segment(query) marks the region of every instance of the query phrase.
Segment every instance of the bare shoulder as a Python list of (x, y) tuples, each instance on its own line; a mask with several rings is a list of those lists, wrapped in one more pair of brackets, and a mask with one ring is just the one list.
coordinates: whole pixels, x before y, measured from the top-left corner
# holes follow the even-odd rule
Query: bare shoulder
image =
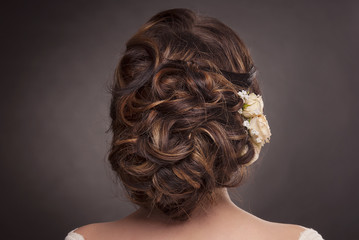
[(272, 222), (266, 222), (265, 226), (266, 230), (269, 234), (267, 234), (273, 237), (273, 239), (282, 240), (280, 239), (287, 240), (298, 240), (300, 236), (300, 235), (306, 228), (300, 225)]
[[(283, 223), (267, 221), (254, 215), (253, 214), (242, 209), (238, 208), (237, 214), (231, 216), (235, 218), (229, 222), (236, 223), (233, 228), (235, 235), (246, 236), (243, 238), (252, 239), (283, 240), (298, 240), (301, 234), (306, 228), (302, 226), (294, 224)], [(238, 222), (242, 227), (236, 227)]]
[(80, 227), (75, 230), (75, 233), (77, 233), (83, 236), (85, 240), (90, 240), (107, 239), (111, 239), (113, 238), (115, 234), (118, 236), (116, 233), (119, 233), (120, 236), (122, 231), (126, 228), (121, 228), (121, 224), (118, 223), (122, 220), (117, 220), (119, 221), (105, 222), (101, 222), (88, 224)]
[(82, 226), (76, 229), (75, 232), (81, 235), (85, 238), (85, 240), (97, 239), (101, 232), (103, 232), (103, 228), (105, 228), (108, 223), (104, 222), (100, 222), (102, 223), (93, 223)]

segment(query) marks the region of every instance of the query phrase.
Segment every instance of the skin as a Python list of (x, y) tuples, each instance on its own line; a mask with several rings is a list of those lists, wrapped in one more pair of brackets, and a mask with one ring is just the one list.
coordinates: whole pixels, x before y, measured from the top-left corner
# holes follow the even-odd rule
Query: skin
[(253, 240), (298, 240), (301, 232), (306, 229), (299, 225), (270, 222), (259, 218), (243, 210), (235, 205), (230, 198), (226, 189), (218, 190), (218, 200), (215, 204), (205, 210), (198, 208), (194, 211), (191, 219), (182, 223), (171, 222), (164, 214), (154, 210), (150, 215), (149, 211), (141, 208), (128, 216), (120, 220), (111, 222), (95, 223), (83, 226), (77, 229), (76, 232), (84, 236), (85, 240), (129, 240), (145, 239), (148, 240), (209, 240), (244, 240), (248, 239)]

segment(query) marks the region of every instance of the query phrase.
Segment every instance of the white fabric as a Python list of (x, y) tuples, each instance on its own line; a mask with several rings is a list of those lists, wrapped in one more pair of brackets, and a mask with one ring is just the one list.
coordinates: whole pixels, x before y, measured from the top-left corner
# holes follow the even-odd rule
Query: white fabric
[[(302, 231), (298, 240), (324, 240), (320, 234), (315, 230), (311, 228), (307, 228), (303, 231)], [(74, 232), (77, 228), (68, 233), (68, 234), (65, 239), (66, 240), (85, 240), (83, 236), (75, 232)]]
[(305, 230), (301, 232), (299, 239), (300, 240), (324, 240), (320, 234), (315, 230), (311, 228), (306, 228)]
[(68, 234), (65, 238), (65, 240), (85, 240), (83, 236), (82, 235), (75, 232), (74, 232), (77, 228), (75, 229), (68, 233)]

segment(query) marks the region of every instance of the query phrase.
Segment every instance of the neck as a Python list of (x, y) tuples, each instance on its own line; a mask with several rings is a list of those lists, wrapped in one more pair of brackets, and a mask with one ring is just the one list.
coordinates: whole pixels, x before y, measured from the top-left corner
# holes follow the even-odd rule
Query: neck
[[(216, 201), (212, 204), (208, 204), (204, 206), (200, 206), (193, 210), (189, 222), (194, 221), (206, 219), (213, 217), (217, 217), (225, 212), (230, 211), (236, 210), (240, 209), (231, 201), (227, 188), (221, 188), (216, 190)], [(150, 210), (141, 208), (135, 212), (134, 216), (153, 221), (164, 222), (173, 224), (174, 222), (170, 220), (170, 218), (158, 210)]]

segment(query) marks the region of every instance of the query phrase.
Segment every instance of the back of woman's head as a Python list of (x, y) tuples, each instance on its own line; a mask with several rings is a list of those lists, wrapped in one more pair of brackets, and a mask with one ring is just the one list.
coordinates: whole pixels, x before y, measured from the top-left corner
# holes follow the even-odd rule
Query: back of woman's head
[(253, 76), (249, 84), (234, 81), (236, 74), (245, 74), (253, 70), (253, 62), (244, 44), (234, 31), (214, 18), (200, 16), (187, 9), (172, 9), (155, 14), (127, 43), (126, 50), (116, 70), (115, 78), (112, 88), (111, 112), (113, 139), (109, 158), (112, 168), (121, 180), (131, 201), (143, 207), (159, 209), (174, 220), (187, 220), (195, 208), (202, 205), (215, 202), (215, 190), (224, 187), (234, 187), (239, 185), (243, 178), (247, 165), (255, 159), (257, 154), (248, 132), (243, 124), (244, 120), (239, 112), (244, 103), (237, 91), (242, 90), (260, 94), (257, 81)]

